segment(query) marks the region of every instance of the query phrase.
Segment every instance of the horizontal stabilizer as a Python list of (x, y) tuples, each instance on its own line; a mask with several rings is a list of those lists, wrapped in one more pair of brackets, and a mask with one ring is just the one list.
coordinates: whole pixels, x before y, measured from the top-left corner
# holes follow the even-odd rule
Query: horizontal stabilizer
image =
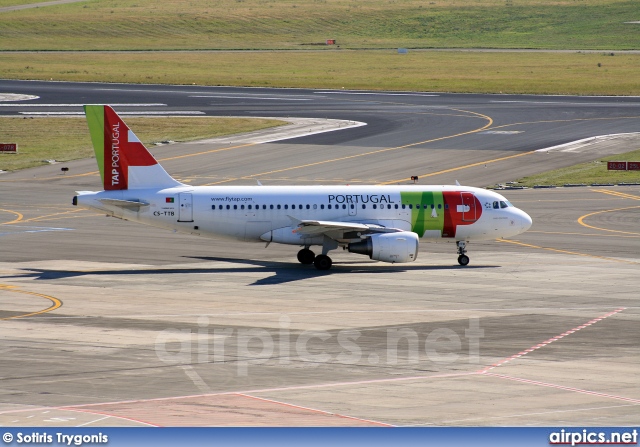
[(141, 201), (125, 200), (113, 199), (105, 198), (103, 199), (99, 199), (100, 202), (106, 205), (115, 206), (126, 209), (138, 211), (142, 207), (149, 206), (149, 203)]

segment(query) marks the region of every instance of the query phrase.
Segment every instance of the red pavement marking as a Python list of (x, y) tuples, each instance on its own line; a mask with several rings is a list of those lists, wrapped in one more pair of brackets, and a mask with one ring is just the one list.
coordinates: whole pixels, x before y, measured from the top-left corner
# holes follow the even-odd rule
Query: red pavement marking
[(476, 372), (480, 374), (484, 374), (517, 358), (519, 358), (529, 353), (546, 346), (567, 336), (596, 323), (604, 319), (621, 312), (627, 308), (620, 308), (615, 310), (594, 319), (593, 319), (586, 323), (556, 336), (507, 358), (501, 360)]
[(159, 426), (374, 426), (382, 423), (343, 416), (321, 411), (238, 394), (228, 395), (208, 396), (172, 401), (170, 405), (160, 405), (156, 402), (143, 402), (123, 404), (105, 404), (99, 407), (94, 406), (90, 411), (106, 415), (122, 416), (129, 419), (149, 421), (147, 423)]

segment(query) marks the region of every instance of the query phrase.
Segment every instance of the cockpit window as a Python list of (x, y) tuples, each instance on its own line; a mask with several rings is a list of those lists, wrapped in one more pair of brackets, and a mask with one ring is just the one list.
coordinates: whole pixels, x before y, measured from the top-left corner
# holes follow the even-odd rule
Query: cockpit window
[(506, 201), (500, 201), (500, 207), (503, 208), (507, 208), (509, 206)]
[(493, 204), (493, 208), (495, 209), (499, 209), (499, 203), (498, 201), (494, 201)]

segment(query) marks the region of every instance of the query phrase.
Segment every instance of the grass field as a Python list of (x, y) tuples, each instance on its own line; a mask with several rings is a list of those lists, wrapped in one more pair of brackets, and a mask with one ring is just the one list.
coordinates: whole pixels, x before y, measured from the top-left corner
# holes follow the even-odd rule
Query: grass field
[(30, 54), (6, 53), (1, 55), (0, 78), (141, 83), (318, 88), (510, 93), (597, 95), (640, 95), (640, 55), (628, 54), (611, 56), (607, 53), (531, 53), (415, 52), (404, 55), (388, 50), (366, 51), (345, 51), (335, 52), (256, 52), (108, 53), (40, 53)]
[(591, 162), (551, 171), (532, 176), (526, 177), (518, 181), (521, 186), (532, 187), (536, 185), (552, 185), (561, 186), (567, 184), (618, 183), (635, 183), (640, 182), (640, 171), (607, 171), (607, 161), (640, 161), (640, 150), (636, 150), (625, 154), (616, 155), (604, 158)]
[[(47, 160), (66, 161), (94, 156), (93, 148), (85, 118), (29, 118), (0, 117), (0, 141), (18, 143), (19, 154), (0, 154), (0, 170), (10, 171), (47, 164)], [(136, 135), (152, 150), (153, 143), (163, 141), (190, 141), (261, 129), (286, 124), (282, 121), (261, 119), (211, 118), (206, 117), (190, 118), (135, 118), (126, 119), (128, 125), (135, 130)]]
[[(616, 50), (640, 48), (640, 25), (624, 23), (640, 19), (640, 4), (636, 0), (284, 0), (88, 0), (84, 2), (0, 13), (0, 50), (114, 50), (287, 49), (324, 48), (325, 39), (336, 39), (340, 48), (495, 48), (590, 49)], [(0, 6), (31, 2), (0, 0)]]

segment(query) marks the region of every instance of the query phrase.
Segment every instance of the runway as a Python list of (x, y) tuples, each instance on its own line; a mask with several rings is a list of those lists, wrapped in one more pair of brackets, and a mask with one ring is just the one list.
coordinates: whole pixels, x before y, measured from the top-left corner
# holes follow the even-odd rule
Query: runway
[[(3, 361), (0, 370), (0, 426), (60, 426), (279, 426), (536, 425), (573, 426), (634, 425), (640, 416), (638, 294), (640, 186), (505, 191), (506, 197), (533, 217), (534, 227), (514, 240), (469, 244), (470, 266), (458, 267), (454, 244), (422, 244), (416, 263), (387, 265), (353, 254), (335, 252), (333, 269), (326, 274), (295, 263), (296, 247), (239, 243), (180, 235), (102, 216), (70, 206), (74, 191), (100, 188), (93, 159), (66, 163), (70, 170), (65, 176), (53, 165), (0, 176), (0, 330)], [(364, 122), (365, 126), (264, 144), (219, 142), (166, 145), (152, 149), (169, 173), (190, 184), (285, 184), (408, 183), (408, 176), (419, 175), (421, 183), (454, 183), (483, 186), (509, 181), (527, 174), (633, 149), (620, 144), (588, 146), (575, 152), (533, 152), (540, 149), (596, 135), (635, 132), (640, 120), (640, 99), (417, 94), (82, 84), (0, 81), (0, 92), (39, 96), (37, 100), (0, 104), (0, 115), (80, 111), (77, 107), (48, 104), (114, 103), (167, 104), (116, 108), (121, 110), (219, 115), (329, 118)]]

